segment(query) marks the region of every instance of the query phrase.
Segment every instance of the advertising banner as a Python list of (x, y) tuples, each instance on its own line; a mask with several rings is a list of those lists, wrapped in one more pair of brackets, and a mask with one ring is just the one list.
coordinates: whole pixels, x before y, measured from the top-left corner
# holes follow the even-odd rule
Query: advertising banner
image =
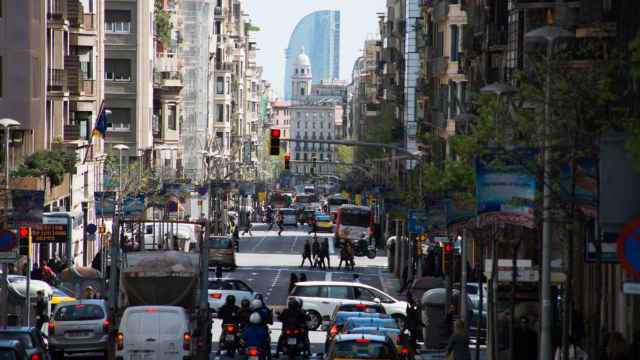
[(140, 194), (137, 196), (131, 196), (124, 198), (123, 203), (124, 216), (131, 218), (139, 218), (144, 216), (145, 206), (145, 194)]
[(44, 191), (23, 190), (19, 190), (11, 190), (13, 209), (13, 218), (15, 224), (22, 225), (38, 225), (42, 224), (44, 209)]
[(476, 158), (476, 185), (477, 213), (481, 224), (512, 224), (534, 228), (534, 201), (536, 189), (536, 182), (533, 163), (536, 153), (533, 149), (515, 149), (507, 153), (487, 154)]
[(116, 196), (115, 192), (109, 191), (105, 192), (94, 192), (96, 218), (97, 217), (110, 217), (114, 216), (115, 212), (115, 208)]
[(466, 199), (457, 198), (448, 198), (444, 199), (444, 203), (446, 216), (446, 222), (448, 226), (462, 222), (464, 222), (470, 219), (475, 216), (475, 207), (473, 201)]
[[(574, 172), (575, 178), (575, 194), (574, 199), (576, 203), (576, 207), (582, 211), (586, 215), (592, 217), (596, 217), (597, 213), (596, 203), (597, 189), (597, 172), (596, 161), (592, 158), (583, 158), (575, 160), (576, 168)], [(572, 196), (572, 177), (571, 164), (565, 164), (561, 169), (561, 177), (560, 181), (561, 187), (561, 194), (564, 200), (571, 201)]]

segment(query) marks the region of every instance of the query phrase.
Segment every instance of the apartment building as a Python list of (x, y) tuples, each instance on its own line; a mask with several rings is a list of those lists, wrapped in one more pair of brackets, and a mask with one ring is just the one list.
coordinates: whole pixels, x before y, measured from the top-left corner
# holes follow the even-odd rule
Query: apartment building
[(105, 49), (104, 63), (105, 101), (106, 106), (111, 112), (108, 119), (108, 135), (105, 141), (106, 152), (113, 152), (112, 147), (117, 144), (126, 144), (129, 148), (125, 153), (125, 161), (136, 161), (144, 151), (149, 151), (153, 146), (153, 101), (155, 41), (154, 36), (154, 0), (105, 0)]
[[(290, 134), (291, 118), (291, 103), (281, 99), (277, 99), (271, 103), (272, 110), (271, 121), (271, 128), (280, 130), (281, 138), (285, 140), (289, 139)], [(289, 146), (288, 142), (284, 142), (280, 145), (285, 154), (289, 152)]]
[(36, 246), (35, 261), (40, 257), (47, 258), (54, 254), (69, 255), (74, 263), (87, 265), (97, 250), (97, 244), (93, 241), (82, 243), (83, 224), (82, 219), (84, 206), (89, 224), (95, 222), (93, 192), (100, 189), (101, 185), (103, 143), (98, 139), (90, 140), (91, 132), (99, 112), (104, 93), (103, 72), (104, 11), (103, 0), (49, 0), (45, 1), (0, 1), (0, 38), (8, 41), (0, 41), (0, 118), (8, 117), (17, 120), (22, 125), (11, 131), (10, 167), (15, 168), (27, 156), (37, 151), (59, 149), (75, 152), (79, 160), (74, 174), (67, 174), (60, 185), (54, 187), (48, 180), (29, 178), (13, 178), (11, 187), (45, 191), (45, 211), (66, 212), (74, 219), (71, 233), (73, 249), (65, 249), (63, 245), (44, 244)]

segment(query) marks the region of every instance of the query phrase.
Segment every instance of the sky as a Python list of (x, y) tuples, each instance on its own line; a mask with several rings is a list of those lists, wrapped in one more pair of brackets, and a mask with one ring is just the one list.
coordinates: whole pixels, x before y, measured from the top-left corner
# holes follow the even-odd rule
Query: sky
[(276, 96), (282, 97), (284, 81), (285, 50), (288, 44), (289, 38), (297, 23), (305, 16), (312, 12), (319, 10), (339, 10), (341, 14), (341, 50), (340, 75), (342, 80), (350, 81), (354, 62), (362, 53), (364, 41), (370, 38), (379, 37), (377, 12), (385, 12), (386, 0), (247, 0), (249, 15), (252, 23), (261, 29), (254, 35), (258, 46), (257, 63), (264, 68), (263, 78), (271, 82)]

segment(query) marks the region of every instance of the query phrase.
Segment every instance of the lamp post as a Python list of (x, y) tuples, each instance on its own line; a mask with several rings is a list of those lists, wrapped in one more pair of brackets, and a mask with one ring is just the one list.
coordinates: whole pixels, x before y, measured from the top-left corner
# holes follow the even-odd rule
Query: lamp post
[(123, 150), (127, 150), (130, 148), (126, 145), (122, 144), (118, 144), (114, 146), (114, 150), (115, 149), (119, 151), (119, 197), (121, 200), (122, 196), (123, 188), (122, 175), (123, 171), (122, 164), (122, 159), (123, 161), (122, 154)]
[(546, 55), (547, 67), (546, 71), (545, 90), (544, 121), (544, 155), (543, 206), (542, 255), (541, 264), (542, 268), (541, 285), (541, 296), (542, 300), (541, 313), (541, 329), (539, 358), (543, 360), (552, 357), (551, 330), (551, 316), (552, 312), (551, 303), (551, 274), (550, 270), (551, 250), (551, 217), (550, 207), (551, 203), (550, 174), (550, 161), (549, 142), (551, 115), (549, 103), (550, 99), (551, 70), (549, 66), (552, 58), (553, 46), (556, 40), (562, 38), (569, 38), (575, 35), (559, 26), (547, 25), (531, 31), (525, 34), (525, 40), (535, 42), (543, 42), (547, 44)]
[[(9, 221), (9, 211), (10, 183), (9, 172), (10, 168), (9, 161), (9, 148), (10, 128), (21, 125), (18, 121), (8, 118), (0, 119), (0, 126), (4, 127), (5, 141), (5, 217), (5, 224), (8, 229)], [(0, 307), (1, 325), (8, 326), (8, 311), (7, 307), (8, 301), (8, 263), (2, 263), (2, 284), (0, 302)]]

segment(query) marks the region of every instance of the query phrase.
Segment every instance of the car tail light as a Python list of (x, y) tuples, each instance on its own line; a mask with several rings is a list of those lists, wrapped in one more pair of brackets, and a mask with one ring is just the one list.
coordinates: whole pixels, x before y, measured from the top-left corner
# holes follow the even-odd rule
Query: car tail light
[(183, 335), (183, 350), (187, 351), (190, 350), (192, 337), (191, 338), (191, 334), (187, 332), (186, 331)]
[(103, 323), (103, 331), (104, 333), (108, 333), (109, 329), (110, 322), (108, 321), (110, 320), (104, 320)]
[(361, 310), (366, 309), (366, 305), (364, 304), (359, 303), (355, 305), (356, 309)]
[(116, 336), (116, 340), (117, 350), (122, 350), (124, 346), (124, 335), (120, 332), (118, 332)]
[(221, 299), (222, 295), (221, 293), (211, 293), (213, 294), (209, 294), (209, 297), (213, 299)]
[(258, 349), (255, 347), (251, 347), (247, 349), (247, 355), (253, 357), (257, 357), (258, 355)]
[(55, 322), (51, 321), (48, 324), (48, 332), (49, 336), (54, 335), (55, 335)]
[(286, 335), (289, 336), (294, 335), (298, 335), (301, 331), (298, 329), (287, 329), (285, 332)]
[(40, 354), (32, 354), (30, 358), (30, 360), (42, 360), (42, 358)]
[(358, 343), (363, 344), (367, 344), (369, 343), (369, 339), (364, 338), (360, 338), (355, 340), (357, 344)]
[(335, 336), (338, 334), (338, 329), (337, 325), (333, 325), (330, 330), (330, 335)]
[(401, 350), (401, 354), (404, 355), (408, 355), (409, 353), (409, 349), (407, 347), (403, 347)]
[(233, 325), (226, 325), (225, 330), (228, 333), (235, 333), (235, 326)]

